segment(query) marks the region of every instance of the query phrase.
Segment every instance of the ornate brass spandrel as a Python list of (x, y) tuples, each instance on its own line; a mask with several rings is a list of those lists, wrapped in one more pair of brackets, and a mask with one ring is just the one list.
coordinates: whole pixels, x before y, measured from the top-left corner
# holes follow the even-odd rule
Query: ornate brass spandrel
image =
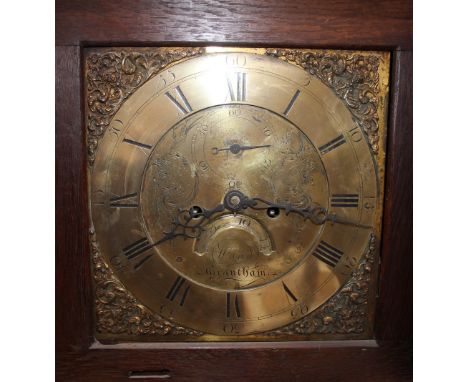
[(357, 268), (353, 273), (351, 279), (345, 284), (341, 290), (318, 309), (310, 314), (295, 322), (278, 329), (265, 333), (271, 336), (288, 334), (293, 335), (330, 334), (360, 334), (370, 332), (371, 323), (369, 317), (370, 313), (369, 304), (369, 293), (371, 289), (372, 274), (376, 256), (376, 237), (372, 234), (370, 238), (368, 248)]
[(377, 155), (382, 142), (379, 133), (379, 126), (383, 123), (385, 102), (379, 96), (383, 87), (388, 87), (388, 83), (383, 83), (380, 74), (382, 70), (386, 70), (388, 75), (388, 69), (381, 65), (381, 57), (376, 55), (343, 51), (284, 49), (267, 48), (267, 54), (296, 64), (303, 68), (312, 75), (317, 77), (334, 91), (343, 101), (359, 126), (366, 134), (373, 152)]
[(88, 112), (86, 121), (87, 129), (87, 141), (88, 161), (89, 165), (93, 165), (96, 151), (100, 139), (104, 133), (111, 120), (122, 104), (136, 89), (153, 76), (167, 66), (182, 59), (198, 55), (203, 52), (203, 48), (158, 48), (154, 49), (127, 49), (97, 50), (88, 53), (85, 61), (86, 69), (86, 103)]
[(150, 311), (133, 296), (115, 276), (100, 254), (99, 246), (95, 238), (95, 233), (93, 229), (90, 229), (90, 240), (92, 260), (95, 297), (95, 312), (96, 324), (95, 328), (98, 336), (102, 334), (138, 336), (147, 335), (167, 336), (198, 337), (204, 333), (175, 324)]

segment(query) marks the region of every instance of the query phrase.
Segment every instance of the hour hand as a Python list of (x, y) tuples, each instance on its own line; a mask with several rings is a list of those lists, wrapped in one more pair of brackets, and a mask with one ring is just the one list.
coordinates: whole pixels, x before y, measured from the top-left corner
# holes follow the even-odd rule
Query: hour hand
[(206, 222), (214, 215), (218, 213), (223, 212), (225, 208), (224, 204), (220, 204), (211, 209), (206, 209), (198, 206), (194, 206), (189, 209), (180, 209), (178, 213), (174, 218), (172, 222), (172, 227), (170, 231), (164, 233), (162, 237), (151, 246), (159, 245), (167, 241), (175, 239), (177, 237), (182, 237), (185, 239), (194, 239), (199, 238)]
[(321, 225), (330, 220), (332, 224), (336, 223), (363, 228), (372, 228), (372, 227), (355, 222), (336, 216), (336, 214), (329, 214), (325, 208), (315, 203), (303, 208), (298, 208), (289, 203), (282, 204), (280, 203), (275, 203), (258, 197), (250, 198), (238, 191), (230, 191), (225, 197), (224, 206), (231, 211), (249, 208), (256, 210), (268, 210), (269, 215), (274, 216), (276, 215), (275, 211), (284, 210), (286, 215), (293, 213), (301, 215), (304, 219), (308, 220), (317, 225)]
[[(290, 212), (295, 212), (300, 214), (307, 220), (311, 220), (314, 224), (321, 225), (328, 221), (333, 224), (338, 223), (340, 224), (353, 226), (361, 228), (374, 228), (371, 226), (365, 225), (349, 220), (340, 217), (333, 213), (332, 214), (328, 213), (326, 209), (318, 204), (314, 204), (314, 205), (301, 209), (291, 207)], [(289, 213), (286, 206), (286, 213)]]
[(366, 225), (365, 225), (344, 219), (340, 217), (336, 216), (336, 214), (327, 214), (326, 216), (326, 220), (324, 221), (330, 221), (332, 224), (337, 223), (345, 225), (349, 225), (361, 228), (366, 228), (371, 229), (374, 227)]
[(242, 151), (246, 150), (250, 150), (254, 149), (261, 148), (271, 147), (271, 145), (255, 145), (251, 146), (235, 144), (233, 144), (228, 147), (224, 148), (221, 148), (213, 147), (212, 150), (213, 155), (217, 155), (220, 151), (229, 151), (234, 154), (237, 154)]
[(309, 220), (313, 223), (317, 225), (322, 225), (329, 220), (332, 224), (336, 223), (353, 226), (361, 228), (373, 228), (373, 227), (365, 225), (339, 217), (335, 214), (329, 214), (325, 208), (317, 204), (313, 204), (305, 208), (298, 208), (294, 207), (290, 204), (273, 204), (272, 206), (286, 211), (286, 215), (292, 212), (299, 214), (304, 217), (305, 220)]

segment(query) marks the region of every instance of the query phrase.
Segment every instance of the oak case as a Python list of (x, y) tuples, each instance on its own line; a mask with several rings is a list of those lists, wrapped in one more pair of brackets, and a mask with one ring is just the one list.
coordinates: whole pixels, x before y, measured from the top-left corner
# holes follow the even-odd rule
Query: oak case
[[(242, 5), (242, 12), (224, 4), (213, 5), (198, 3), (197, 11), (209, 15), (216, 9), (223, 22), (221, 27), (208, 18), (206, 22), (212, 32), (208, 37), (201, 24), (194, 21), (193, 10), (180, 5), (175, 10), (162, 3), (158, 5), (142, 2), (130, 10), (127, 3), (115, 4), (111, 11), (106, 4), (81, 2), (79, 7), (70, 2), (62, 2), (57, 5), (57, 133), (57, 331), (57, 347), (58, 377), (67, 380), (127, 380), (128, 372), (138, 370), (155, 371), (167, 369), (179, 380), (217, 375), (234, 378), (250, 375), (256, 380), (291, 377), (291, 373), (296, 377), (374, 380), (409, 377), (411, 367), (408, 340), (411, 336), (411, 249), (411, 188), (412, 143), (411, 74), (411, 5), (407, 2), (381, 2), (371, 9), (361, 2), (337, 5), (329, 2), (316, 4), (298, 3), (251, 9), (249, 4)], [(253, 44), (257, 45), (373, 49), (392, 51), (392, 63), (390, 117), (387, 147), (387, 173), (379, 289), (374, 334), (380, 347), (371, 347), (363, 352), (360, 348), (346, 347), (346, 343), (331, 344), (329, 348), (318, 351), (312, 343), (307, 345), (308, 350), (283, 349), (273, 344), (275, 353), (254, 345), (246, 349), (201, 349), (197, 350), (175, 349), (170, 351), (157, 349), (99, 350), (89, 349), (92, 342), (92, 301), (90, 268), (87, 261), (90, 257), (85, 192), (86, 151), (81, 96), (81, 46), (151, 45), (147, 42), (159, 46), (168, 41), (178, 41), (177, 45), (211, 45), (217, 42), (228, 41), (236, 45)], [(262, 19), (275, 19), (267, 33), (259, 27), (247, 28), (254, 17), (262, 25)], [(280, 359), (288, 359), (288, 372), (276, 366)], [(190, 32), (178, 26), (175, 20), (182, 20), (192, 26)], [(291, 35), (291, 25), (298, 26), (301, 31)], [(131, 22), (132, 18), (139, 21), (140, 28)], [(158, 17), (158, 25), (152, 23), (152, 17)], [(94, 15), (107, 15), (97, 19)], [(219, 368), (214, 375), (214, 365)]]

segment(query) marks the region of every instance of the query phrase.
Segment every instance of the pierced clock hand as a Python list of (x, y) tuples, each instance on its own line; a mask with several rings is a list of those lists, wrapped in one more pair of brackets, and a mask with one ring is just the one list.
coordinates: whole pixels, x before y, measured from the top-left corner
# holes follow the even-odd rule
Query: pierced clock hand
[(213, 147), (212, 150), (213, 155), (217, 155), (220, 151), (229, 151), (234, 154), (237, 154), (242, 151), (246, 150), (250, 150), (260, 148), (271, 147), (271, 145), (262, 145), (248, 146), (244, 146), (237, 144), (233, 144), (230, 146), (225, 148), (221, 148)]
[(330, 221), (332, 224), (337, 223), (345, 225), (349, 225), (361, 228), (366, 228), (371, 229), (374, 227), (366, 225), (347, 220), (337, 216), (336, 214), (328, 214), (326, 218), (326, 221)]
[(305, 220), (309, 220), (314, 224), (321, 225), (328, 221), (335, 223), (343, 224), (363, 228), (372, 228), (372, 227), (344, 219), (334, 214), (328, 214), (325, 208), (315, 203), (303, 208), (298, 208), (289, 203), (276, 203), (257, 197), (249, 198), (241, 192), (237, 190), (231, 190), (225, 196), (222, 204), (220, 204), (211, 209), (207, 209), (197, 206), (192, 207), (189, 210), (181, 209), (172, 221), (172, 229), (168, 232), (164, 232), (164, 236), (150, 246), (156, 246), (166, 241), (179, 237), (186, 239), (196, 239), (200, 237), (204, 227), (211, 217), (226, 210), (236, 213), (245, 209), (250, 208), (256, 210), (264, 210), (273, 209), (284, 210), (286, 214), (293, 213), (301, 215)]
[(227, 193), (224, 200), (224, 206), (228, 209), (234, 212), (249, 208), (256, 210), (266, 210), (273, 209), (284, 210), (287, 216), (290, 213), (296, 213), (302, 216), (305, 220), (309, 220), (316, 225), (321, 225), (328, 221), (341, 224), (350, 225), (363, 228), (372, 228), (372, 227), (344, 219), (333, 214), (328, 214), (326, 209), (318, 204), (314, 203), (307, 207), (303, 208), (298, 208), (289, 203), (282, 204), (280, 203), (275, 203), (258, 197), (250, 198), (239, 191), (234, 190)]
[[(128, 260), (133, 259), (147, 251), (149, 249), (157, 246), (167, 241), (180, 237), (192, 239), (196, 239), (200, 237), (203, 230), (202, 226), (212, 216), (218, 212), (222, 212), (225, 208), (223, 203), (211, 209), (203, 209), (199, 207), (193, 207), (189, 210), (185, 210), (179, 209), (178, 213), (172, 221), (172, 229), (168, 232), (164, 232), (164, 235), (154, 243), (150, 244), (146, 240), (138, 242), (138, 246), (134, 248), (131, 254), (126, 256)], [(147, 261), (151, 258), (153, 254), (149, 254), (141, 259), (135, 264), (134, 269), (138, 269)]]
[(215, 214), (224, 211), (225, 207), (223, 203), (211, 209), (206, 209), (196, 206), (193, 207), (188, 210), (184, 209), (185, 210), (180, 209), (178, 213), (174, 218), (172, 222), (172, 228), (169, 232), (165, 232), (163, 237), (150, 246), (153, 247), (178, 237), (182, 237), (185, 239), (195, 239), (199, 238), (206, 222)]

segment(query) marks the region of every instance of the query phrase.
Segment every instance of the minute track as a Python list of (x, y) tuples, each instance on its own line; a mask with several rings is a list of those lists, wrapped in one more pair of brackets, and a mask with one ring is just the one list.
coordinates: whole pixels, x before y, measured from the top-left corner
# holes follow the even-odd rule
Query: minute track
[[(359, 142), (351, 130), (356, 124), (345, 108), (347, 103), (335, 102), (336, 94), (296, 65), (255, 54), (210, 53), (171, 64), (151, 76), (129, 96), (113, 118), (96, 154), (95, 167), (91, 173), (91, 211), (100, 253), (114, 275), (137, 302), (168, 323), (200, 331), (216, 341), (227, 336), (259, 335), (288, 325), (321, 306), (342, 287), (357, 268), (373, 222), (378, 222), (381, 204), (365, 137)], [(156, 334), (147, 337), (151, 342), (174, 338), (172, 328), (168, 336)], [(142, 327), (152, 332), (159, 330), (142, 322)], [(226, 77), (231, 81), (233, 97), (229, 92)], [(140, 62), (127, 61), (141, 69)]]

